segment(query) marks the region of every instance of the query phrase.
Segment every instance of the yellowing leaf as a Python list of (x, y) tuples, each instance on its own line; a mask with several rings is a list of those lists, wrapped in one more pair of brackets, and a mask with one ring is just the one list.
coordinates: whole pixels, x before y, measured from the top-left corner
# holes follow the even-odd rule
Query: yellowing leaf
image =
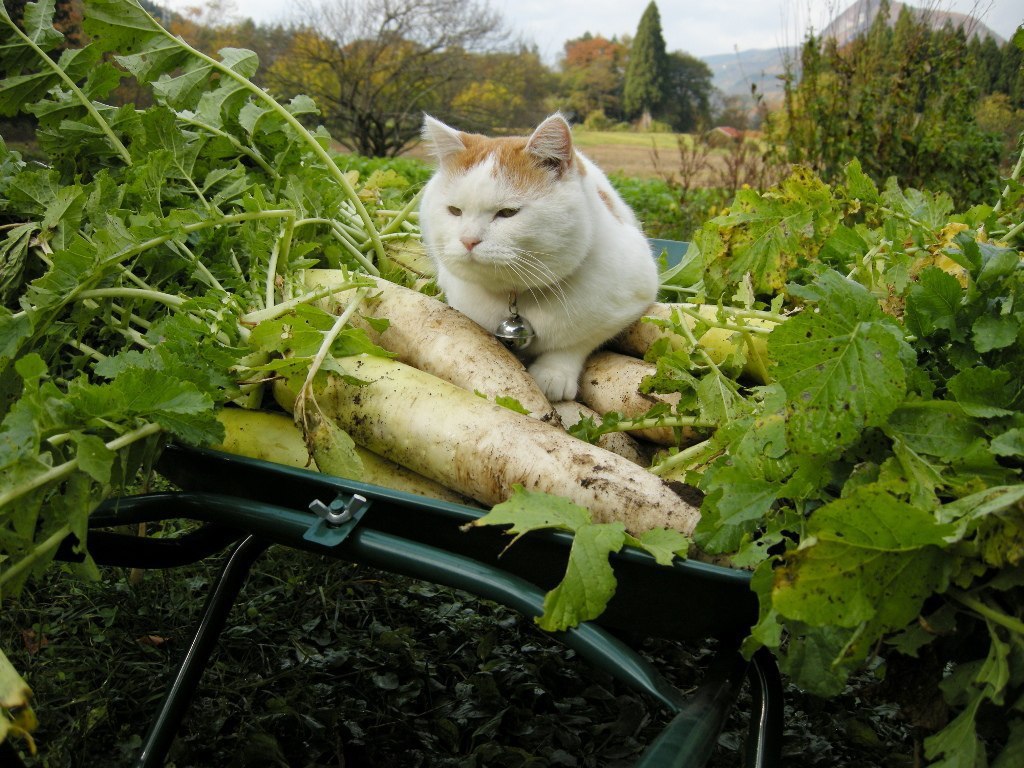
[(29, 703), (32, 691), (21, 677), (2, 651), (0, 651), (0, 744), (10, 736), (25, 739), (31, 754), (35, 754), (36, 749), (31, 733), (37, 726), (37, 720)]
[(676, 556), (685, 558), (692, 542), (688, 536), (676, 530), (664, 528), (646, 530), (638, 538), (629, 537), (627, 543), (640, 547), (653, 556), (658, 564), (667, 566), (671, 565)]
[(520, 485), (514, 487), (514, 494), (506, 501), (493, 507), (489, 513), (470, 524), (474, 526), (493, 525), (510, 525), (510, 533), (516, 534), (517, 538), (531, 531), (551, 528), (566, 531), (573, 532), (590, 523), (591, 517), (589, 511), (564, 498), (542, 493), (525, 491)]

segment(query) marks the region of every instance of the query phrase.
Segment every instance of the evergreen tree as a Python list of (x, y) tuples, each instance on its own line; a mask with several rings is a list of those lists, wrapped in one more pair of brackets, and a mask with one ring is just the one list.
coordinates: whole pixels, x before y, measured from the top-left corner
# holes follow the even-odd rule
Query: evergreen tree
[(809, 36), (802, 52), (799, 80), (791, 68), (785, 79), (784, 116), (775, 122), (792, 161), (810, 165), (826, 179), (837, 179), (848, 161), (858, 157), (865, 172), (881, 185), (890, 176), (896, 176), (903, 185), (948, 191), (960, 205), (985, 199), (998, 175), (1000, 138), (978, 127), (974, 116), (979, 90), (977, 67), (968, 63), (970, 47), (963, 31), (950, 27), (934, 30), (903, 6), (891, 30), (887, 23), (890, 5), (882, 0), (879, 16), (864, 35), (842, 46)]
[(625, 113), (630, 116), (643, 115), (644, 122), (649, 122), (650, 116), (662, 106), (667, 82), (668, 61), (659, 12), (656, 5), (652, 0), (644, 11), (631, 47), (626, 72), (623, 97)]
[(713, 91), (713, 73), (706, 63), (684, 52), (669, 53), (665, 92), (666, 98), (660, 114), (676, 131), (687, 132), (709, 127), (710, 119), (710, 102)]
[[(989, 94), (999, 90), (1001, 70), (1003, 55), (999, 45), (993, 37), (987, 35), (984, 40), (977, 43), (977, 62), (979, 69), (981, 93)], [(976, 36), (975, 41), (980, 40)]]
[(1009, 95), (1010, 103), (1014, 108), (1024, 108), (1024, 75), (1022, 75), (1022, 60), (1024, 53), (1011, 40), (1004, 45), (1002, 50), (1003, 58), (1000, 73), (999, 85), (998, 90)]

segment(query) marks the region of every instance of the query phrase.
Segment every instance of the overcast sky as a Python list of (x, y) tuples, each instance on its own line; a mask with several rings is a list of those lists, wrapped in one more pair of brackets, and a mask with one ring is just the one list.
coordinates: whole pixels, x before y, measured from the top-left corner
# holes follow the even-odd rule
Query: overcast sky
[[(809, 25), (820, 31), (833, 17), (852, 4), (854, 0), (657, 0), (666, 44), (670, 51), (682, 50), (699, 57), (741, 50), (775, 48), (800, 44)], [(491, 6), (502, 13), (510, 27), (525, 40), (536, 44), (545, 60), (552, 63), (559, 57), (564, 42), (588, 32), (609, 37), (635, 33), (640, 17), (650, 0), (490, 0)], [(1024, 4), (1019, 0), (912, 0), (910, 4), (974, 14), (1006, 40), (1024, 20)], [(289, 19), (289, 4), (280, 0), (235, 0), (236, 16), (250, 16), (257, 22), (283, 22)], [(163, 0), (174, 9), (205, 4), (205, 0)]]

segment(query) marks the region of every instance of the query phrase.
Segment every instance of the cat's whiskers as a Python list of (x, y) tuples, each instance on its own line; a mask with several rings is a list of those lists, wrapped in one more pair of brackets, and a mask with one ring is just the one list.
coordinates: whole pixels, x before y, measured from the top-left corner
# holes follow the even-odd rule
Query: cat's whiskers
[(574, 320), (575, 309), (568, 300), (561, 279), (543, 262), (544, 255), (524, 249), (512, 249), (516, 259), (507, 263), (517, 274), (536, 303), (541, 304), (542, 300), (549, 305), (556, 301), (570, 322)]

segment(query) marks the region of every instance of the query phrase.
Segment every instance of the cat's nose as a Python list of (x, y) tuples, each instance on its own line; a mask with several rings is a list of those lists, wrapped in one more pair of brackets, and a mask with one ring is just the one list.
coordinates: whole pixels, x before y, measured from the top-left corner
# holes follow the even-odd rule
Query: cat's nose
[(464, 236), (460, 238), (460, 241), (468, 251), (472, 251), (474, 247), (480, 243), (481, 239), (477, 237), (469, 236)]

